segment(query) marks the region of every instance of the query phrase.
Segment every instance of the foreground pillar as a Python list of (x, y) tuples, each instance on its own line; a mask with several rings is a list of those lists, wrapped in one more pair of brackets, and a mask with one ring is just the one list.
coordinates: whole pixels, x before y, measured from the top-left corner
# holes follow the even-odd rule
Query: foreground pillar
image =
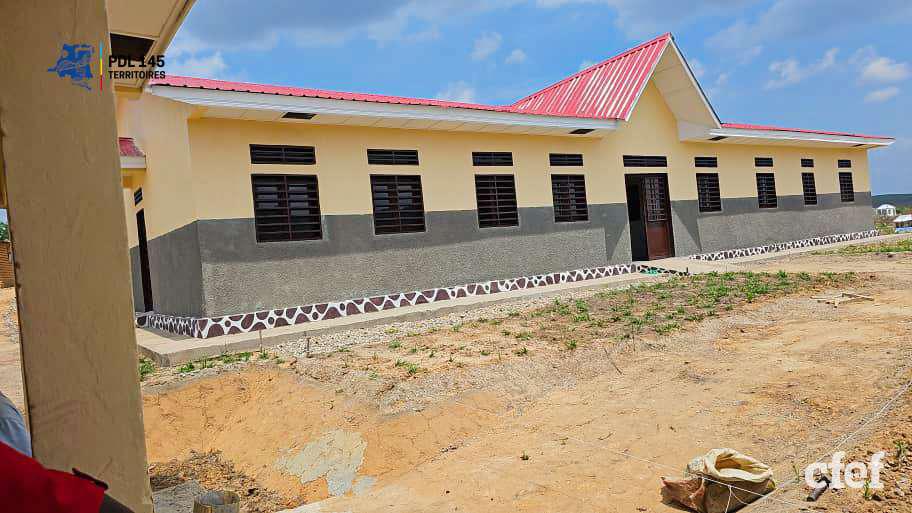
[[(112, 485), (108, 493), (138, 512), (151, 512), (132, 316), (132, 296), (112, 92), (107, 82), (101, 90), (98, 81), (99, 43), (108, 39), (105, 0), (0, 0), (0, 151), (14, 250), (26, 400), (35, 457), (46, 466), (67, 471), (74, 466)], [(91, 79), (85, 82), (70, 76), (67, 66), (80, 62), (75, 53), (84, 52), (86, 47), (71, 48), (75, 55), (59, 65), (64, 45), (91, 45)]]

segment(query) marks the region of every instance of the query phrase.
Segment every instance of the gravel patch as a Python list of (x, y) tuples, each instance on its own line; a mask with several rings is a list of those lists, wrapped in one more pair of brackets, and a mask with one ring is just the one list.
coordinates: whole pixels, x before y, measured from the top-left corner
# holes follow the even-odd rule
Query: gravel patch
[[(665, 277), (657, 277), (650, 280), (600, 288), (579, 289), (542, 296), (526, 298), (518, 298), (514, 301), (485, 306), (463, 312), (453, 313), (425, 320), (392, 322), (391, 323), (330, 334), (310, 337), (310, 356), (329, 353), (353, 347), (376, 343), (385, 343), (409, 334), (448, 329), (456, 325), (479, 320), (507, 318), (511, 313), (533, 310), (553, 304), (556, 299), (564, 302), (590, 298), (602, 291), (614, 289), (627, 289), (634, 285), (661, 280)], [(289, 357), (307, 357), (307, 337), (303, 337), (298, 340), (277, 345), (272, 349), (278, 354)]]

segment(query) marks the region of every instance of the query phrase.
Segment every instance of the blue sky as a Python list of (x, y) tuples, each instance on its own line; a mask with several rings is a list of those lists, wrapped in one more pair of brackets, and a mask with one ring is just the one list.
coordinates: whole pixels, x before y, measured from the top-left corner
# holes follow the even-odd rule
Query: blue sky
[(912, 112), (912, 53), (905, 37), (912, 27), (912, 2), (905, 0), (862, 2), (855, 0), (715, 0), (693, 1), (643, 0), (333, 0), (220, 0), (198, 0), (168, 52), (166, 71), (174, 74), (351, 91), (449, 99), (498, 104), (510, 102), (661, 33), (671, 31), (723, 121), (849, 131), (897, 137), (892, 148), (871, 151), (873, 193), (912, 193), (912, 127), (907, 120)]

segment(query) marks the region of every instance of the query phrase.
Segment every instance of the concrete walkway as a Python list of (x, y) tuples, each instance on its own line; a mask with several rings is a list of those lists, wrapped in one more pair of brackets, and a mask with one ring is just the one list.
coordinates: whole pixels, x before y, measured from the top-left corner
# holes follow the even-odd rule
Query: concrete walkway
[[(540, 287), (491, 295), (469, 297), (307, 323), (248, 333), (201, 339), (172, 334), (157, 330), (137, 328), (136, 336), (140, 352), (161, 366), (171, 366), (228, 352), (248, 351), (271, 346), (309, 336), (315, 336), (403, 321), (421, 320), (474, 309), (479, 307), (537, 297), (558, 295), (567, 291), (597, 288), (620, 288), (635, 283), (660, 279), (655, 275), (633, 273), (594, 280)], [(808, 252), (823, 251), (850, 245), (886, 241), (912, 237), (910, 234), (898, 234), (763, 254), (718, 261), (704, 261), (681, 257), (650, 261), (647, 265), (671, 271), (695, 274), (744, 270), (741, 264)]]

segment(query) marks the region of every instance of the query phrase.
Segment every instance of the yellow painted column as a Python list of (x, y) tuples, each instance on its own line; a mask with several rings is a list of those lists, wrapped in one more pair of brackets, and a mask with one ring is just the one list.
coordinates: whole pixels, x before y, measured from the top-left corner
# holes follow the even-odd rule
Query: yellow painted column
[[(151, 512), (132, 314), (132, 299), (123, 195), (116, 139), (114, 100), (109, 83), (100, 91), (97, 70), (99, 42), (108, 40), (105, 0), (15, 1), (0, 2), (0, 143), (16, 265), (16, 279), (26, 400), (35, 457), (46, 466), (67, 471), (75, 467), (110, 484), (109, 494), (138, 512)], [(92, 77), (84, 85), (49, 69), (56, 66), (64, 44), (92, 45)]]

